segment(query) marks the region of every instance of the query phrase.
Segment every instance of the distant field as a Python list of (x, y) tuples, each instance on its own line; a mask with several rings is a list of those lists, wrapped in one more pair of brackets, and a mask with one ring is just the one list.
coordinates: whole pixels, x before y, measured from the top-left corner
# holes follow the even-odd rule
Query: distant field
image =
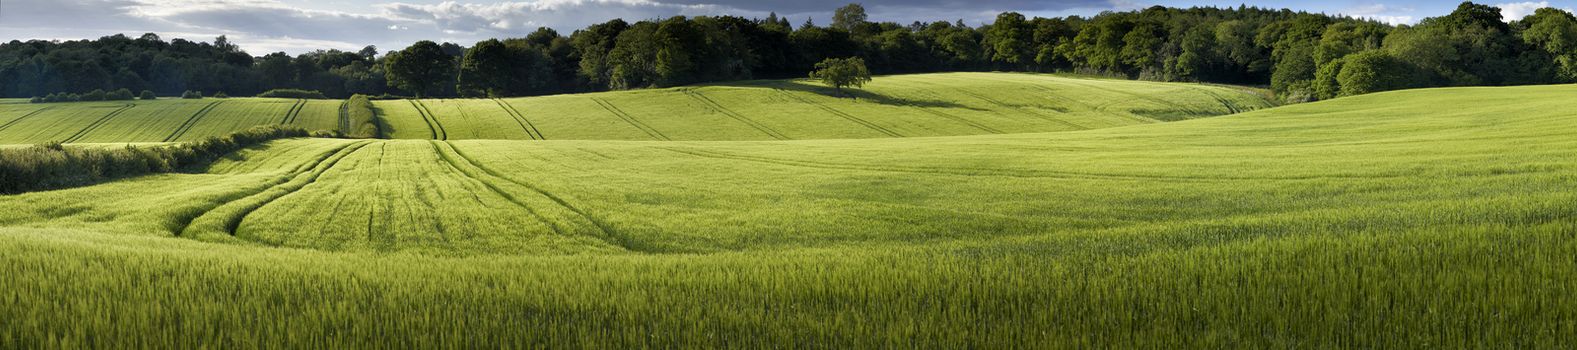
[[(841, 116), (847, 114), (907, 137), (966, 129), (926, 111), (901, 118), (894, 104), (784, 94), (762, 84), (506, 100), (549, 141), (290, 139), (243, 151), (199, 173), (149, 176), (87, 187), (0, 197), (0, 299), (0, 319), (29, 320), (0, 326), (0, 347), (29, 347), (16, 339), (93, 339), (107, 345), (244, 347), (265, 338), (300, 346), (485, 347), (502, 343), (549, 347), (823, 347), (1003, 348), (1026, 344), (1129, 348), (1276, 348), (1336, 343), (1361, 348), (1559, 347), (1560, 334), (1577, 334), (1577, 259), (1577, 116), (1569, 112), (1577, 86), (1436, 89), (1382, 93), (1174, 123), (1139, 125), (1142, 113), (1101, 114), (1110, 110), (1151, 111), (1162, 101), (1137, 96), (1060, 102), (1092, 104), (1077, 120), (1102, 129), (1069, 132), (896, 139)], [(505, 107), (477, 101), (379, 101), (401, 138), (432, 138), (439, 120), (450, 139), (536, 135), (500, 116)], [(1027, 105), (1037, 94), (982, 91), (1004, 109), (945, 107), (937, 110), (1002, 131), (1015, 125), (1058, 130), (1049, 108)], [(768, 128), (790, 138), (838, 135), (881, 139), (725, 142), (561, 141), (619, 129), (630, 139), (698, 139), (676, 116), (707, 107), (727, 138), (762, 139)], [(1126, 81), (1085, 82), (1025, 75), (1050, 88), (1105, 95)], [(873, 84), (873, 93), (919, 101), (930, 89), (889, 80)], [(958, 89), (988, 89), (992, 80), (965, 74), (947, 78)], [(579, 114), (606, 111), (604, 122), (571, 124), (546, 117)], [(1144, 96), (1167, 96), (1164, 86), (1133, 82)], [(786, 117), (738, 121), (768, 109)], [(842, 119), (858, 127), (823, 127)]]
[(211, 99), (195, 100), (178, 99), (34, 104), (0, 104), (0, 143), (25, 144), (59, 141), (71, 143), (180, 142), (227, 134), (258, 125), (281, 124), (298, 125), (312, 130), (333, 129), (337, 126), (340, 101), (254, 98)]
[[(830, 89), (802, 81), (760, 81), (662, 89), (504, 99), (376, 100), (384, 138), (456, 140), (779, 140), (948, 136), (1083, 130), (1213, 116), (1269, 107), (1265, 99), (1251, 91), (1209, 85), (1073, 78), (1050, 75), (998, 73), (947, 73), (879, 77), (853, 99), (834, 96)], [(14, 100), (0, 101), (0, 144), (28, 144), (52, 141), (81, 142), (151, 142), (190, 141), (267, 124), (293, 124), (312, 130), (337, 130), (340, 101), (248, 98), (212, 99), (32, 104)]]
[(944, 136), (1083, 130), (1215, 116), (1269, 107), (1261, 96), (1238, 89), (1204, 85), (1076, 78), (1047, 75), (995, 73), (945, 73), (879, 77), (851, 98), (837, 97), (831, 89), (805, 81), (772, 80), (662, 89), (490, 100), (377, 101), (376, 105), (386, 121), (389, 137), (406, 139), (693, 140), (780, 140)]

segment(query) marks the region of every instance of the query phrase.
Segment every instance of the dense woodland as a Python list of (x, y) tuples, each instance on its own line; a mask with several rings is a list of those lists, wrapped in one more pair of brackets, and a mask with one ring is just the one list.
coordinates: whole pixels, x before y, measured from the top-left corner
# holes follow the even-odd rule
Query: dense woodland
[(808, 20), (796, 26), (787, 18), (679, 17), (630, 23), (618, 18), (565, 35), (544, 27), (523, 38), (494, 39), (466, 45), (421, 41), (405, 49), (381, 53), (372, 45), (356, 52), (325, 50), (293, 56), (277, 52), (255, 58), (221, 36), (211, 43), (175, 39), (166, 41), (153, 33), (134, 38), (122, 35), (77, 41), (14, 41), (0, 45), (0, 96), (29, 97), (58, 92), (84, 93), (93, 90), (151, 90), (162, 96), (178, 95), (188, 90), (249, 95), (276, 88), (316, 90), (335, 98), (355, 94), (413, 96), (514, 96), (672, 86), (711, 81), (801, 77), (825, 58), (862, 57), (874, 74), (950, 71), (1067, 71), (1161, 81), (1189, 81), (1266, 85), (1288, 101), (1304, 101), (1411, 87), (1559, 83), (1577, 81), (1577, 17), (1549, 7), (1519, 21), (1505, 22), (1498, 8), (1468, 2), (1446, 16), (1425, 19), (1416, 25), (1393, 26), (1363, 19), (1250, 7), (1185, 9), (1154, 7), (1136, 11), (1103, 13), (1094, 17), (1030, 18), (1012, 12), (1000, 14), (992, 24), (972, 27), (960, 22), (909, 23), (869, 22), (863, 8), (855, 3), (836, 10), (833, 22), (824, 27)]

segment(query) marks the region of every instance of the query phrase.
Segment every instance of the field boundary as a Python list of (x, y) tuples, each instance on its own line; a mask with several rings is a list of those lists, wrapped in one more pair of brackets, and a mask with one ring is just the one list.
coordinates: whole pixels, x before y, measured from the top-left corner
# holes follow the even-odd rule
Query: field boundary
[(643, 252), (647, 251), (635, 247), (629, 240), (609, 225), (596, 217), (573, 205), (560, 197), (529, 183), (505, 176), (497, 171), (474, 161), (461, 150), (451, 146), (451, 148), (459, 158), (469, 165), (482, 171), (489, 175), (526, 188), (545, 197), (590, 222), (602, 233), (601, 239), (614, 246), (623, 248), (630, 251)]
[(177, 139), (178, 139), (191, 129), (199, 120), (214, 109), (218, 105), (226, 101), (221, 100), (217, 101), (211, 102), (195, 113), (190, 117), (169, 136), (165, 138), (163, 142), (172, 142)]
[(710, 109), (748, 125), (778, 140), (787, 140), (791, 139), (778, 131), (729, 109), (723, 106), (694, 89), (681, 89), (683, 93), (700, 102)]
[(100, 118), (81, 130), (61, 142), (62, 143), (73, 143), (105, 124), (111, 119), (119, 114), (136, 106), (134, 103), (129, 103), (111, 112)]
[(632, 116), (623, 111), (611, 103), (600, 98), (594, 97), (588, 97), (604, 109), (613, 114), (617, 117), (623, 120), (657, 140), (666, 141), (671, 141), (671, 139), (661, 133), (654, 128), (639, 121)]
[(898, 133), (865, 120), (832, 108), (819, 103), (814, 102), (795, 95), (781, 88), (772, 88), (776, 91), (785, 96), (803, 103), (814, 106), (830, 113), (892, 137), (906, 137)]
[(537, 140), (546, 140), (545, 136), (540, 131), (534, 124), (524, 117), (523, 113), (519, 112), (515, 107), (501, 99), (495, 98), (493, 100), (503, 109), (515, 119), (527, 133), (529, 138), (530, 137)]
[(25, 114), (24, 115), (0, 125), (0, 131), (3, 131), (9, 128), (23, 120), (33, 116), (41, 113), (45, 111), (57, 107), (55, 106), (48, 106), (33, 111)]

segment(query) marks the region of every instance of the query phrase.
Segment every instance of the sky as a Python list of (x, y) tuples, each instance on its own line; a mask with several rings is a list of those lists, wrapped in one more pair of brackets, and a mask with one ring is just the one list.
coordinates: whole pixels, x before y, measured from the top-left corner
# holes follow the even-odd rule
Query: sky
[[(382, 51), (401, 48), (419, 40), (449, 41), (468, 46), (482, 39), (524, 36), (539, 27), (552, 27), (565, 36), (582, 27), (620, 17), (630, 21), (685, 15), (730, 15), (764, 18), (770, 11), (789, 18), (796, 26), (809, 18), (822, 26), (830, 22), (831, 11), (850, 0), (753, 1), (749, 0), (525, 0), (503, 1), (467, 0), (0, 0), (0, 41), (39, 39), (64, 40), (94, 38), (121, 33), (134, 37), (151, 32), (164, 37), (208, 42), (221, 34), (255, 56), (280, 51), (295, 54), (320, 49), (356, 50), (374, 44)], [(1096, 0), (861, 0), (871, 20), (907, 23), (912, 21), (961, 20), (973, 25), (990, 22), (999, 12), (1014, 11), (1039, 17), (1088, 16), (1111, 10), (1130, 10), (1156, 5), (1176, 7), (1208, 6), (1235, 7), (1241, 4), (1363, 17), (1395, 24), (1412, 24), (1424, 18), (1447, 14), (1459, 3), (1455, 1), (1391, 0), (1371, 1), (1329, 0), (1324, 1)], [(1482, 1), (1502, 8), (1508, 20), (1518, 19), (1542, 7), (1577, 8), (1577, 0), (1510, 2)]]

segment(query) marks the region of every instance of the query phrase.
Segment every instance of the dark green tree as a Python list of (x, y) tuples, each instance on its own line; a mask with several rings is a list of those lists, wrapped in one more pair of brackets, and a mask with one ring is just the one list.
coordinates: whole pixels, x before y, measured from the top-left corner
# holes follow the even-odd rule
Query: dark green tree
[(453, 56), (448, 54), (435, 42), (422, 40), (403, 50), (392, 53), (386, 58), (385, 66), (388, 81), (393, 86), (419, 97), (431, 95), (452, 78), (455, 70)]

